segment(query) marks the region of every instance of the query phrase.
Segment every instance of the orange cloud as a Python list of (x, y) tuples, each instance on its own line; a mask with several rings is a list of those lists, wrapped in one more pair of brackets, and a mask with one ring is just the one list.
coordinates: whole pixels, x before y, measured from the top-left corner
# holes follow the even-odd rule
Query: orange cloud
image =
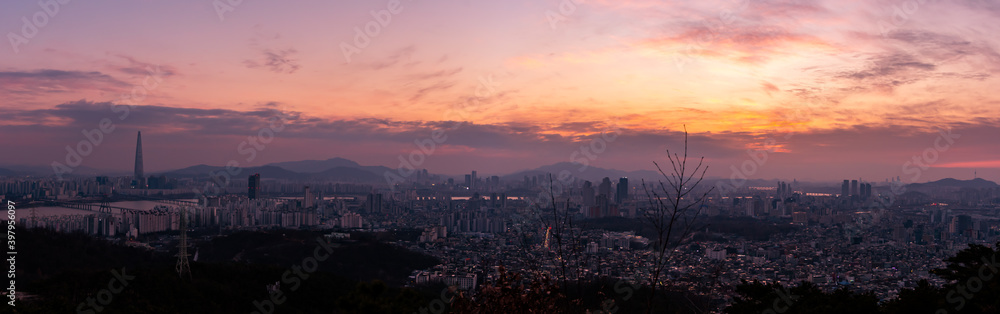
[(647, 38), (639, 41), (636, 46), (651, 49), (677, 48), (682, 54), (729, 59), (744, 64), (757, 64), (765, 62), (778, 55), (795, 54), (805, 51), (828, 50), (836, 49), (836, 45), (818, 37), (811, 35), (790, 33), (782, 28), (770, 26), (764, 27), (724, 27), (713, 29), (705, 27), (693, 28), (676, 35), (653, 38)]

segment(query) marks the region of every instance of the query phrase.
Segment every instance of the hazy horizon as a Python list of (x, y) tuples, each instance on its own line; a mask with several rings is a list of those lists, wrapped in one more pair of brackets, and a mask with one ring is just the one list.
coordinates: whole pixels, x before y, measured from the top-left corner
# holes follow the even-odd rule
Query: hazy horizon
[[(0, 132), (20, 135), (0, 137), (0, 164), (50, 166), (55, 162), (66, 163), (67, 147), (76, 145), (108, 118), (114, 127), (80, 164), (97, 169), (131, 169), (136, 131), (143, 130), (146, 169), (157, 172), (200, 164), (219, 165), (237, 159), (244, 166), (339, 156), (364, 164), (394, 167), (439, 129), (441, 140), (419, 166), (435, 173), (507, 173), (573, 160), (573, 155), (608, 131), (616, 131), (602, 152), (587, 159), (591, 165), (628, 171), (652, 168), (652, 161), (666, 163), (665, 149), (679, 150), (684, 125), (690, 133), (691, 155), (706, 157), (710, 176), (728, 177), (749, 160), (758, 164), (748, 178), (798, 178), (802, 180), (836, 180), (842, 177), (911, 178), (919, 182), (949, 177), (1000, 180), (999, 106), (994, 73), (1000, 66), (995, 21), (1000, 5), (983, 2), (932, 2), (900, 16), (889, 2), (843, 4), (833, 1), (656, 3), (644, 1), (590, 1), (560, 12), (560, 2), (450, 3), (403, 2), (390, 14), (385, 3), (241, 3), (230, 11), (216, 11), (211, 3), (116, 3), (99, 1), (67, 4), (25, 41), (9, 36), (0, 71), (0, 108), (7, 113)], [(12, 3), (0, 15), (1, 27), (20, 37), (24, 19), (44, 9), (33, 3)], [(257, 148), (251, 159), (240, 143), (268, 128), (279, 111), (285, 120), (270, 142)], [(747, 150), (769, 149), (766, 162), (756, 162)], [(915, 176), (913, 158), (925, 164)], [(359, 35), (367, 25), (372, 35)]]

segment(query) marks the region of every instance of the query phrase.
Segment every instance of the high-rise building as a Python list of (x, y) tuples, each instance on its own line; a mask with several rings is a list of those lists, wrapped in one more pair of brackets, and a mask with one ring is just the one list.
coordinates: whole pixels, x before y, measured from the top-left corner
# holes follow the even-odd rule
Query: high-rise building
[(133, 187), (137, 189), (144, 189), (146, 185), (143, 169), (142, 145), (141, 138), (141, 130), (137, 134), (137, 139), (135, 159), (134, 168)]
[(623, 204), (626, 199), (627, 201), (628, 195), (628, 181), (627, 177), (623, 177), (619, 179), (618, 184), (616, 188), (616, 204)]
[(248, 198), (252, 200), (257, 199), (260, 187), (260, 176), (259, 172), (249, 176), (248, 181)]
[(478, 188), (477, 183), (477, 173), (474, 169), (471, 173), (471, 182), (470, 189), (476, 189)]
[(858, 180), (851, 180), (851, 186), (850, 195), (853, 196), (859, 196), (858, 191)]
[(610, 178), (606, 177), (604, 178), (603, 178), (601, 183), (599, 186), (598, 190), (598, 194), (603, 195), (604, 195), (609, 198), (610, 198), (611, 194), (611, 183)]
[(465, 186), (470, 189), (472, 189), (472, 176), (468, 174), (466, 175), (465, 176)]
[(610, 200), (608, 194), (598, 194), (596, 197), (596, 205), (597, 211), (596, 215), (592, 215), (592, 218), (598, 218), (607, 216), (609, 211), (610, 205)]
[(477, 192), (476, 192), (468, 199), (467, 204), (467, 210), (480, 210), (483, 202), (481, 197), (479, 193)]
[(842, 191), (841, 195), (842, 197), (846, 197), (849, 196), (849, 180), (843, 180), (842, 187)]
[(596, 205), (595, 192), (594, 187), (590, 181), (585, 181), (581, 190), (582, 202), (584, 206), (588, 207)]
[(382, 210), (382, 194), (368, 194), (366, 202), (368, 213), (380, 213)]
[(346, 228), (362, 228), (364, 223), (363, 224), (363, 219), (360, 215), (356, 213), (351, 212), (342, 216), (339, 221), (341, 227)]
[(303, 209), (304, 208), (310, 208), (313, 206), (315, 198), (313, 196), (310, 190), (310, 186), (305, 186), (304, 189), (304, 196), (302, 204)]

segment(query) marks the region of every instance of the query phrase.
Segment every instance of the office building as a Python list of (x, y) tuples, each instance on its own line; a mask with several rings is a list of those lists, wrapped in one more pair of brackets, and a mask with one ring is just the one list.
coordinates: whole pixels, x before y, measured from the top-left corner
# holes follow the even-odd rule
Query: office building
[(595, 196), (595, 191), (591, 181), (584, 181), (583, 186), (581, 189), (582, 202), (584, 206), (589, 208), (590, 206), (594, 206), (596, 201)]
[(257, 199), (259, 194), (260, 184), (260, 176), (259, 172), (249, 176), (248, 181), (248, 198), (252, 200)]
[(628, 198), (628, 181), (627, 177), (623, 177), (619, 179), (618, 184), (616, 188), (616, 204), (623, 204)]
[(598, 194), (603, 195), (604, 195), (609, 198), (611, 197), (611, 183), (610, 178), (607, 177), (603, 178), (601, 183), (599, 186), (598, 190)]
[(366, 204), (368, 213), (381, 213), (382, 209), (382, 194), (374, 194), (370, 193), (367, 197)]

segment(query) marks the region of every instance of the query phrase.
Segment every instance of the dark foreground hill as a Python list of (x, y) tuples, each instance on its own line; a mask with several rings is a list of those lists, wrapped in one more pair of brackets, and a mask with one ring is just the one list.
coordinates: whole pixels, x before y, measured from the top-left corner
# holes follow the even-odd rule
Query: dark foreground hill
[[(181, 278), (175, 271), (173, 254), (158, 253), (114, 244), (79, 233), (67, 234), (43, 230), (22, 230), (20, 235), (17, 285), (19, 294), (31, 295), (28, 300), (18, 300), (16, 307), (3, 306), (1, 312), (34, 313), (249, 313), (274, 307), (274, 313), (411, 313), (438, 296), (440, 289), (420, 291), (382, 283), (386, 281), (400, 282), (414, 268), (426, 268), (438, 263), (436, 259), (383, 244), (365, 241), (328, 243), (336, 245), (329, 254), (317, 242), (318, 232), (287, 230), (264, 232), (243, 232), (220, 238), (201, 248), (199, 262), (191, 262), (192, 278)], [(282, 291), (280, 296), (269, 302), (268, 286), (280, 282), (275, 291)], [(224, 260), (233, 250), (248, 258), (238, 261)], [(314, 263), (318, 248), (325, 260)]]

